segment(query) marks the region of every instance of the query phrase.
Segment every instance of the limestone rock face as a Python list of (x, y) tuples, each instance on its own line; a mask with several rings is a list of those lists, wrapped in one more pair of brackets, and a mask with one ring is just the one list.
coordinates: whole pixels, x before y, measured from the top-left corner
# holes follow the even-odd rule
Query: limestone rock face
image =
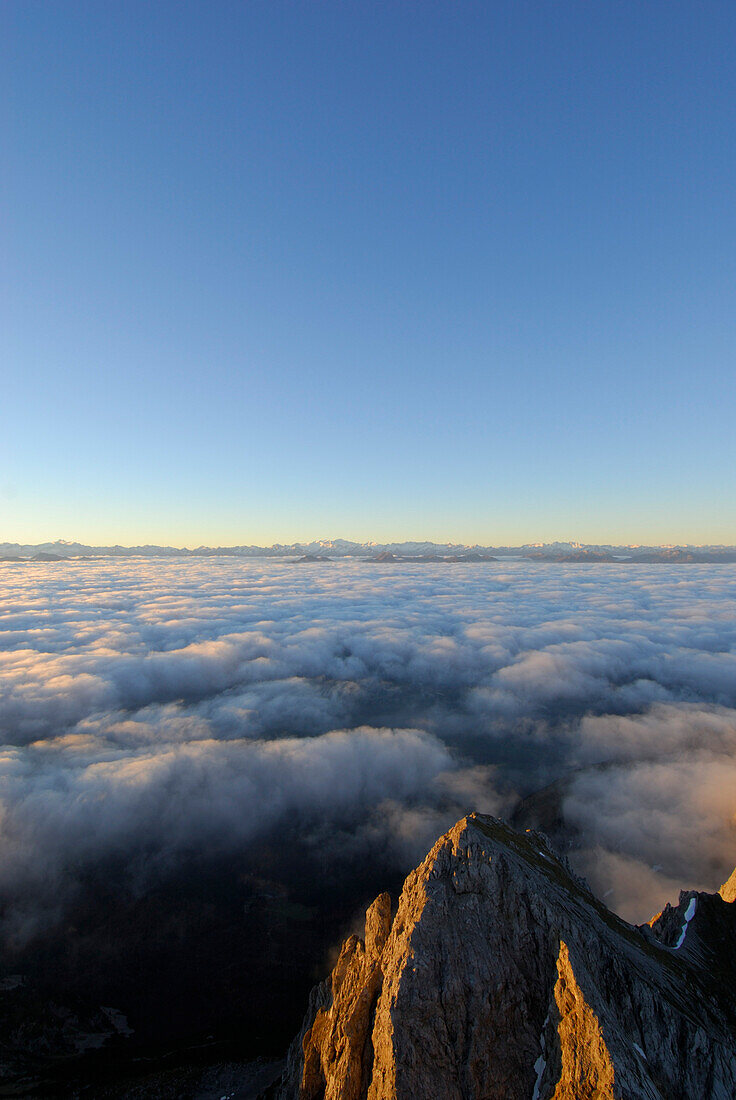
[(724, 901), (731, 903), (736, 901), (736, 868), (726, 883), (721, 888), (719, 892)]
[(554, 988), (555, 1001), (559, 1014), (558, 1032), (561, 1062), (561, 1071), (554, 1095), (555, 1100), (573, 1096), (586, 1100), (596, 1098), (614, 1098), (614, 1067), (602, 1033), (599, 1020), (586, 1001), (576, 979), (565, 943), (561, 942), (557, 963), (558, 979)]
[[(292, 1047), (280, 1094), (282, 1100), (610, 1100), (732, 1100), (736, 1094), (736, 1014), (728, 983), (713, 979), (715, 952), (736, 954), (736, 909), (717, 895), (682, 895), (679, 907), (639, 930), (610, 913), (537, 832), (518, 833), (494, 818), (470, 815), (439, 839), (423, 863), (408, 876), (392, 920), (389, 896), (381, 895), (366, 913), (365, 939), (347, 939), (331, 977), (313, 992), (303, 1028)], [(676, 947), (686, 923), (686, 938)]]
[(381, 958), (391, 927), (391, 901), (387, 893), (379, 896), (366, 913), (365, 941), (353, 935), (344, 944), (327, 988), (321, 988), (315, 1001), (315, 1008), (307, 1039), (302, 1035), (303, 1064), (298, 1094), (306, 1100), (327, 1099), (359, 1100), (364, 1093), (363, 1082), (370, 1070), (372, 1054), (369, 1041), (373, 1012), (382, 977)]

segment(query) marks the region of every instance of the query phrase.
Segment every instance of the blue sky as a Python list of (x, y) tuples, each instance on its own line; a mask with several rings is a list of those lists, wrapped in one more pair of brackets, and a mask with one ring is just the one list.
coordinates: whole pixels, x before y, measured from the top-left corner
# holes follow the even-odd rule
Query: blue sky
[(734, 498), (736, 179), (736, 9), (731, 2), (431, 2), (411, 2), (19, 3), (7, 0), (0, 12), (3, 147), (0, 453), (0, 540), (76, 538), (92, 542), (257, 543), (317, 537), (450, 539), (488, 543), (546, 540), (736, 542)]

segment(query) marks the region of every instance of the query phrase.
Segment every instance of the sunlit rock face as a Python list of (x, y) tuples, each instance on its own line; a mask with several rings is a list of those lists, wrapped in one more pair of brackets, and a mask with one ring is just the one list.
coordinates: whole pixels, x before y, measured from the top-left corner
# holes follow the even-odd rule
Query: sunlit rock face
[(728, 880), (721, 888), (719, 892), (724, 901), (731, 903), (736, 901), (736, 868)]
[(387, 894), (380, 896), (367, 912), (365, 939), (347, 939), (331, 977), (313, 992), (303, 1028), (293, 1045), (280, 1093), (282, 1100), (530, 1100), (686, 1100), (695, 1096), (731, 1100), (736, 1093), (736, 1015), (730, 982), (719, 983), (719, 957), (731, 973), (736, 942), (736, 913), (724, 896), (688, 893), (648, 926), (636, 929), (607, 910), (538, 832), (518, 833), (494, 818), (470, 815), (437, 841), (426, 859), (406, 880), (393, 919)]

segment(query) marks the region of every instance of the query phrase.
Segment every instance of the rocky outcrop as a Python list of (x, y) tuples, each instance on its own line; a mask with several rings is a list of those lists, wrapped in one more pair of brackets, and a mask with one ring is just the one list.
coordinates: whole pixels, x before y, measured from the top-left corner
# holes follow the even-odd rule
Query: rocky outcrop
[(736, 901), (736, 868), (728, 880), (720, 889), (719, 893), (723, 900), (730, 903)]
[(688, 1100), (693, 1097), (731, 1100), (736, 1094), (736, 1016), (728, 982), (714, 979), (714, 961), (725, 953), (732, 959), (724, 973), (732, 973), (736, 935), (735, 908), (721, 896), (685, 894), (649, 926), (635, 929), (607, 910), (538, 832), (519, 833), (494, 818), (470, 815), (439, 840), (423, 863), (407, 878), (392, 920), (389, 896), (383, 895), (367, 910), (365, 940), (353, 936), (345, 943), (331, 977), (313, 991), (303, 1029), (292, 1047), (280, 1094), (282, 1100), (628, 1100)]

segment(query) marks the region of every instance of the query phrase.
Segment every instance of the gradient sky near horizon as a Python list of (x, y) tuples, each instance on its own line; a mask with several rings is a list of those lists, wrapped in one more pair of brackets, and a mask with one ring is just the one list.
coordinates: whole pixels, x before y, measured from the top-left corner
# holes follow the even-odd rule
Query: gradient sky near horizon
[(0, 540), (196, 544), (258, 543), (327, 537), (511, 543), (533, 540), (736, 543), (734, 492), (736, 217), (736, 8), (730, 1), (496, 2), (253, 0), (249, 2), (6, 2), (0, 11), (0, 77), (3, 134), (0, 455)]

